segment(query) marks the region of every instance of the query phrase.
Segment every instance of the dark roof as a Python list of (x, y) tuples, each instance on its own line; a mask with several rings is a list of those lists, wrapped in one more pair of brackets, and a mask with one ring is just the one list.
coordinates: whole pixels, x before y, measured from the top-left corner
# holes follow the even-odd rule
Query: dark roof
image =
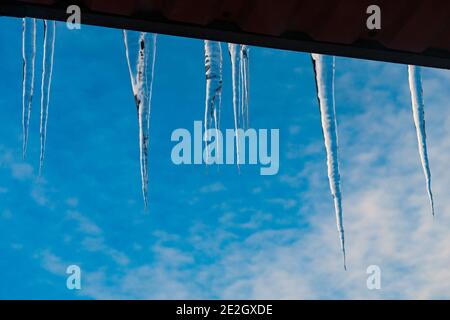
[[(250, 44), (276, 48), (320, 53), (437, 67), (450, 69), (450, 1), (445, 0), (253, 0), (86, 0), (78, 2), (82, 11), (82, 23), (184, 36)], [(67, 18), (66, 7), (74, 2), (52, 0), (1, 0), (0, 14), (20, 17), (25, 16), (62, 20)], [(381, 30), (370, 30), (366, 29), (367, 7), (373, 4), (380, 5), (382, 26)]]

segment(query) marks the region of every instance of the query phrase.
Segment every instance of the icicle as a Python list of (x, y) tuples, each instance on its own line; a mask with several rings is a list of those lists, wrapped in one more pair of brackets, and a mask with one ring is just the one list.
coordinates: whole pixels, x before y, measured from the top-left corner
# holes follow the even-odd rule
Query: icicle
[(426, 185), (430, 203), (432, 215), (434, 216), (434, 209), (433, 196), (431, 188), (431, 174), (429, 164), (426, 140), (425, 121), (424, 106), (421, 73), (420, 67), (409, 65), (408, 70), (409, 85), (411, 94), (413, 116), (416, 129), (419, 153), (426, 181)]
[(56, 28), (56, 22), (54, 21), (49, 22), (44, 19), (44, 29), (43, 52), (42, 74), (41, 87), (41, 106), (40, 129), (40, 157), (39, 174), (41, 174), (43, 166), (45, 150), (48, 118), (48, 111), (50, 96), (53, 66)]
[[(205, 111), (204, 127), (205, 135), (204, 139), (206, 146), (206, 162), (208, 165), (208, 156), (209, 152), (208, 145), (209, 138), (208, 134), (208, 130), (214, 126), (218, 132), (220, 124), (221, 95), (222, 93), (222, 51), (220, 42), (204, 40), (205, 60), (206, 88)], [(216, 153), (220, 149), (218, 143), (220, 142), (216, 138)]]
[(328, 176), (330, 187), (334, 202), (337, 224), (337, 228), (339, 233), (344, 262), (344, 267), (346, 270), (344, 235), (342, 205), (338, 156), (338, 143), (337, 126), (335, 110), (334, 89), (334, 80), (335, 58), (332, 56), (327, 56), (316, 54), (312, 54), (312, 58), (316, 80), (317, 93), (320, 110), (322, 127), (327, 157)]
[(240, 50), (240, 68), (242, 83), (242, 88), (241, 92), (242, 96), (241, 101), (242, 105), (241, 110), (241, 114), (243, 121), (244, 127), (249, 128), (249, 84), (250, 80), (249, 75), (249, 47), (246, 45), (241, 45)]
[(156, 40), (157, 35), (143, 32), (128, 31), (124, 30), (123, 32), (126, 55), (133, 93), (137, 109), (139, 129), (140, 163), (142, 191), (144, 200), (145, 208), (148, 204), (148, 159), (149, 137), (150, 114), (151, 108), (152, 89), (154, 74), (156, 51)]
[(235, 44), (229, 43), (228, 48), (230, 56), (232, 73), (232, 81), (233, 103), (233, 110), (234, 118), (235, 134), (237, 157), (237, 165), (239, 169), (240, 160), (239, 133), (238, 129), (240, 128), (239, 111), (241, 107), (241, 88), (240, 65), (241, 67), (240, 53), (238, 50), (239, 45)]
[(23, 139), (23, 146), (22, 150), (23, 154), (23, 158), (25, 158), (26, 154), (29, 130), (29, 125), (31, 113), (33, 93), (34, 93), (34, 80), (35, 66), (36, 44), (36, 19), (32, 18), (23, 18), (22, 43), (23, 69), (23, 104), (22, 117)]

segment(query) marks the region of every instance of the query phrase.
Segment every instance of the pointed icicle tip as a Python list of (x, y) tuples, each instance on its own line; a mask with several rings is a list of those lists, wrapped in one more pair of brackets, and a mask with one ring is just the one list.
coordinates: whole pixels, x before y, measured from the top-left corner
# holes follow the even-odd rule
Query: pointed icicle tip
[(342, 252), (344, 259), (344, 267), (346, 270), (345, 257), (345, 245), (343, 221), (342, 199), (339, 167), (338, 154), (338, 137), (336, 115), (335, 107), (334, 86), (335, 57), (328, 56), (317, 54), (311, 54), (315, 76), (318, 101), (319, 105), (322, 129), (327, 161), (327, 170), (330, 190), (334, 201), (337, 229), (339, 233)]
[(132, 90), (138, 115), (139, 137), (140, 170), (141, 178), (141, 186), (145, 210), (148, 206), (148, 155), (150, 135), (149, 132), (152, 91), (154, 75), (156, 52), (157, 35), (149, 33), (123, 30), (123, 34), (126, 58), (129, 72)]
[(431, 171), (429, 163), (425, 124), (425, 113), (422, 84), (421, 71), (421, 67), (410, 65), (408, 67), (408, 77), (411, 96), (413, 118), (416, 130), (419, 154), (425, 179), (428, 196), (429, 199), (431, 212), (433, 217), (435, 216), (433, 195), (431, 187)]
[(41, 91), (41, 104), (40, 127), (40, 151), (39, 174), (41, 177), (43, 168), (45, 152), (47, 133), (48, 114), (50, 97), (52, 77), (54, 56), (56, 28), (56, 22), (44, 20), (44, 29), (43, 52)]
[[(342, 247), (343, 264), (344, 270), (347, 271), (346, 255), (345, 246)], [(343, 241), (342, 244), (344, 245)]]
[(242, 86), (241, 93), (241, 111), (242, 123), (244, 128), (249, 128), (249, 88), (250, 82), (249, 59), (249, 54), (250, 48), (246, 45), (240, 45), (240, 74)]
[(240, 71), (241, 64), (240, 53), (239, 51), (240, 45), (229, 43), (228, 47), (230, 58), (232, 74), (232, 82), (233, 108), (234, 122), (235, 132), (236, 154), (236, 161), (239, 174), (240, 172), (240, 151), (239, 136), (241, 121), (239, 114), (241, 109), (241, 89), (242, 79)]

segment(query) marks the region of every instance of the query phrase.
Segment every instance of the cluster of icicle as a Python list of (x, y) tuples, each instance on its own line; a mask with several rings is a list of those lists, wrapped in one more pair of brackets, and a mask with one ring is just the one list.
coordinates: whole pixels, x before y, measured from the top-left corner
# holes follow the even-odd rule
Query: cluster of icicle
[[(344, 263), (344, 269), (346, 269), (345, 242), (343, 221), (342, 198), (338, 154), (338, 138), (334, 90), (335, 57), (316, 54), (312, 54), (318, 100), (327, 161), (327, 169), (330, 188), (334, 203), (336, 220)], [(139, 32), (132, 32), (124, 31), (126, 54), (132, 86), (138, 113), (142, 188), (145, 205), (147, 205), (148, 174), (147, 168), (150, 108), (156, 49), (156, 35)], [(231, 63), (232, 75), (233, 109), (238, 167), (241, 162), (240, 155), (239, 136), (240, 128), (249, 128), (249, 46), (229, 43), (228, 48)], [(204, 140), (207, 147), (210, 140), (208, 135), (209, 129), (219, 130), (223, 83), (222, 70), (222, 47), (219, 41), (204, 40), (206, 88), (204, 126), (205, 135)], [(417, 133), (419, 152), (426, 180), (433, 216), (434, 214), (433, 198), (431, 190), (431, 176), (428, 161), (425, 130), (424, 109), (420, 73), (420, 69), (414, 66), (408, 66), (409, 82), (411, 91), (413, 115)], [(207, 148), (206, 157), (210, 153)]]
[[(145, 208), (148, 204), (148, 158), (151, 103), (155, 64), (157, 35), (149, 33), (123, 30), (123, 36), (125, 48), (125, 52), (135, 104), (137, 108), (139, 131), (141, 185)], [(212, 139), (208, 135), (209, 129), (220, 130), (220, 114), (222, 101), (222, 48), (220, 42), (204, 40), (206, 87), (205, 110), (204, 126), (205, 132), (204, 140), (207, 147), (206, 154), (208, 158), (208, 142)], [(249, 73), (249, 49), (247, 45), (228, 44), (232, 68), (233, 107), (235, 128), (248, 127)], [(239, 165), (239, 147), (238, 130), (236, 130), (237, 160)], [(210, 163), (207, 158), (206, 163)]]
[[(23, 18), (22, 25), (22, 45), (23, 67), (23, 104), (22, 117), (23, 139), (22, 154), (25, 159), (27, 148), (29, 133), (29, 126), (30, 122), (35, 82), (35, 69), (36, 47), (36, 35), (37, 23), (35, 18)], [(52, 76), (54, 55), (56, 27), (55, 21), (51, 21), (43, 20), (43, 45), (41, 87), (41, 96), (40, 135), (40, 151), (39, 174), (41, 174), (43, 166), (44, 160), (47, 130), (48, 114)]]
[[(240, 156), (239, 135), (241, 131), (240, 128), (248, 128), (249, 124), (249, 117), (248, 113), (249, 101), (249, 47), (246, 45), (228, 43), (228, 50), (230, 58), (232, 75), (232, 100), (234, 120), (237, 157), (236, 162), (239, 166), (242, 160)], [(208, 133), (208, 129), (214, 129), (219, 130), (220, 126), (220, 116), (222, 100), (222, 50), (221, 43), (217, 41), (204, 40), (205, 65), (206, 87), (204, 128), (205, 134), (204, 139), (207, 147), (210, 140)], [(206, 149), (206, 155), (210, 154)], [(205, 163), (209, 164), (207, 158)]]
[[(311, 54), (313, 63), (326, 155), (329, 184), (334, 203), (336, 220), (344, 263), (344, 269), (346, 269), (345, 241), (343, 221), (342, 198), (338, 154), (338, 138), (334, 91), (335, 57), (316, 54)], [(148, 36), (150, 46), (145, 46), (146, 33), (134, 33), (136, 38), (131, 41), (127, 39), (127, 32), (124, 31), (124, 36), (128, 63), (132, 85), (139, 116), (141, 155), (141, 164), (142, 186), (145, 201), (147, 205), (147, 192), (148, 176), (146, 168), (147, 164), (148, 132), (152, 81), (147, 85), (143, 85), (147, 80), (148, 72), (151, 80), (153, 79), (156, 39), (156, 35)], [(247, 45), (228, 43), (228, 50), (231, 63), (232, 75), (233, 109), (238, 167), (241, 162), (240, 155), (239, 136), (240, 128), (249, 128), (248, 108), (249, 104), (249, 49)], [(222, 76), (222, 50), (221, 43), (217, 41), (204, 40), (206, 88), (204, 128), (206, 147), (211, 138), (207, 134), (209, 129), (219, 130), (223, 83)], [(431, 176), (428, 161), (425, 130), (424, 109), (420, 73), (420, 69), (414, 66), (408, 66), (414, 121), (416, 126), (420, 156), (424, 171), (433, 215), (434, 215), (433, 197), (431, 190)], [(129, 54), (130, 43), (136, 44), (141, 43), (140, 47), (132, 52), (138, 53), (137, 58), (131, 61), (136, 61), (136, 71), (132, 71)], [(149, 47), (154, 49), (149, 53), (144, 50)], [(143, 103), (141, 96), (149, 98)], [(147, 62), (149, 56), (152, 62), (149, 66)], [(142, 72), (138, 72), (141, 66)], [(206, 155), (210, 154), (207, 149)]]
[[(322, 128), (326, 153), (329, 185), (334, 202), (335, 212), (337, 225), (344, 262), (344, 269), (346, 269), (345, 242), (343, 222), (342, 199), (338, 155), (338, 139), (334, 90), (335, 57), (331, 56), (326, 56), (318, 54), (312, 54), (312, 59), (316, 82), (317, 94), (320, 111)], [(434, 216), (434, 208), (433, 197), (431, 189), (431, 175), (428, 158), (425, 128), (425, 119), (422, 84), (420, 69), (421, 68), (409, 65), (408, 68), (409, 85), (411, 94), (413, 117), (416, 129), (419, 153), (425, 177), (432, 215)]]
[[(141, 183), (145, 207), (148, 205), (148, 160), (150, 115), (156, 53), (157, 34), (123, 30), (123, 36), (127, 63), (138, 117)], [(335, 58), (331, 56), (311, 54), (315, 76), (318, 101), (326, 154), (329, 185), (334, 203), (337, 226), (344, 262), (344, 268), (346, 269), (344, 228), (343, 223), (342, 198), (338, 156), (338, 138), (334, 90)], [(233, 108), (238, 167), (241, 162), (238, 133), (249, 126), (249, 46), (229, 43), (228, 48), (231, 64)], [(204, 130), (206, 147), (210, 139), (207, 134), (209, 129), (219, 130), (222, 99), (222, 49), (221, 42), (204, 40), (206, 88)], [(26, 154), (34, 89), (36, 46), (36, 18), (24, 18), (22, 39), (23, 69), (23, 158)], [(40, 159), (39, 172), (41, 173), (44, 161), (50, 93), (53, 65), (56, 27), (55, 22), (43, 20), (43, 53), (41, 87), (40, 150)], [(420, 67), (408, 66), (408, 76), (411, 95), (413, 116), (417, 136), (419, 153), (425, 177), (432, 215), (434, 215), (434, 206), (431, 188), (431, 179), (426, 140), (424, 107)]]

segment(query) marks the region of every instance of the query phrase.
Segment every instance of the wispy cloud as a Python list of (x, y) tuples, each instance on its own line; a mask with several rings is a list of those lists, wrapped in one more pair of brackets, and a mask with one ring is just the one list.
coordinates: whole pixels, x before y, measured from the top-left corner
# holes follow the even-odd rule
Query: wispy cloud
[(12, 163), (11, 166), (11, 172), (13, 177), (19, 180), (24, 180), (31, 179), (33, 176), (33, 168), (30, 164), (26, 163)]
[(211, 193), (218, 192), (226, 190), (225, 186), (220, 182), (217, 182), (215, 183), (201, 187), (200, 190), (201, 193)]
[(97, 224), (96, 224), (88, 218), (81, 214), (80, 212), (72, 210), (68, 210), (67, 213), (67, 218), (76, 221), (78, 224), (78, 230), (82, 232), (89, 235), (98, 235), (102, 233), (101, 229), (99, 228)]
[(281, 198), (270, 198), (272, 199), (268, 199), (267, 202), (270, 203), (279, 205), (285, 210), (291, 209), (297, 205), (297, 201), (295, 199)]
[(116, 264), (123, 266), (127, 265), (130, 261), (128, 256), (124, 253), (108, 245), (103, 234), (103, 230), (95, 223), (90, 219), (78, 211), (72, 210), (67, 210), (67, 218), (76, 222), (78, 230), (83, 236), (81, 243), (84, 249), (90, 252), (98, 252), (103, 254), (107, 256), (113, 260)]
[(66, 269), (69, 264), (62, 261), (63, 260), (48, 249), (47, 249), (40, 252), (35, 255), (35, 258), (38, 258), (41, 262), (43, 268), (52, 273), (60, 276), (65, 275), (65, 273)]

